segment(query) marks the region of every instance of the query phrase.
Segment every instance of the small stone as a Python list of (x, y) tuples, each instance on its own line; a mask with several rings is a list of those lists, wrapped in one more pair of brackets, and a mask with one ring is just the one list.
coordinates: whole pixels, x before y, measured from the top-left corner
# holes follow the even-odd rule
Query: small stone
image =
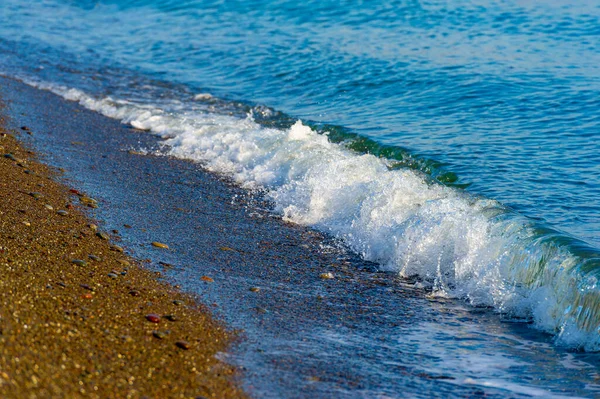
[(98, 201), (90, 197), (86, 196), (81, 196), (80, 198), (80, 202), (85, 203), (83, 204), (96, 203), (96, 205)]
[(118, 275), (114, 273), (109, 273), (106, 275), (112, 279), (117, 279), (118, 277)]
[(169, 249), (169, 246), (166, 244), (158, 242), (152, 242), (151, 245), (158, 248)]
[(70, 262), (79, 266), (86, 266), (87, 264), (87, 262), (83, 260), (79, 259), (74, 259)]
[(234, 249), (229, 247), (224, 246), (219, 248), (221, 249), (219, 250), (226, 251), (235, 251)]
[(168, 320), (173, 322), (178, 320), (178, 318), (174, 315), (170, 314), (168, 315), (164, 315), (163, 317)]
[(170, 269), (168, 268), (172, 268), (175, 266), (166, 262), (160, 261), (158, 263), (165, 268)]
[(134, 296), (139, 296), (140, 294), (140, 292), (136, 290), (130, 290), (129, 293), (129, 295)]
[(215, 281), (211, 278), (207, 276), (202, 276), (201, 279), (203, 281), (209, 282), (213, 282)]
[(109, 248), (114, 251), (122, 253), (124, 252), (124, 249), (121, 247), (117, 245), (110, 245), (110, 247)]
[(134, 339), (130, 336), (126, 335), (122, 335), (121, 337), (120, 335), (121, 340), (122, 340), (127, 343), (135, 342), (134, 341)]
[(160, 316), (156, 314), (149, 314), (145, 316), (148, 321), (154, 323), (159, 323), (161, 320)]
[(29, 195), (35, 199), (38, 200), (44, 197), (44, 195), (38, 192), (30, 192)]
[(64, 210), (60, 210), (56, 212), (59, 215), (64, 216), (68, 215), (68, 212)]
[(55, 209), (51, 206), (52, 205), (46, 204), (44, 205), (46, 209), (51, 210), (51, 211)]
[(23, 126), (22, 125), (21, 130), (27, 131), (31, 130), (26, 126)]
[(256, 307), (256, 311), (259, 313), (263, 314), (268, 313), (267, 309), (260, 307)]
[(7, 153), (9, 154), (4, 154), (4, 157), (11, 160), (16, 161), (17, 159), (13, 154)]
[(129, 262), (125, 260), (117, 260), (118, 263), (124, 266), (130, 266), (130, 262)]
[(329, 272), (325, 272), (327, 273), (322, 273), (318, 276), (322, 279), (333, 279), (334, 277), (333, 273)]
[(98, 232), (97, 231), (96, 236), (102, 239), (103, 240), (109, 240), (110, 238), (110, 237), (107, 233), (103, 232)]
[(98, 229), (98, 226), (94, 224), (88, 224), (88, 226), (91, 230), (95, 230), (94, 231)]
[(31, 225), (31, 223), (27, 221), (25, 221), (22, 222), (25, 226), (30, 227)]
[(86, 284), (80, 284), (80, 287), (90, 291), (94, 291), (94, 288)]
[(174, 304), (177, 306), (185, 305), (184, 304), (184, 302), (180, 300), (174, 300), (173, 303)]
[(252, 292), (259, 292), (260, 290), (260, 288), (258, 287), (251, 287), (249, 290)]
[(95, 261), (100, 262), (101, 260), (101, 258), (95, 255), (91, 254), (87, 256), (89, 257), (89, 258)]
[(175, 345), (179, 348), (185, 350), (187, 350), (191, 348), (191, 347), (190, 343), (184, 340), (180, 340), (175, 343)]
[(169, 331), (153, 331), (153, 336), (158, 339), (163, 339), (167, 337), (169, 333)]
[(93, 299), (93, 295), (90, 293), (86, 293), (80, 296), (83, 298), (86, 299)]
[(128, 228), (132, 228), (132, 226), (128, 224), (124, 224), (123, 227)]
[(98, 201), (90, 197), (85, 196), (81, 196), (80, 198), (80, 202), (84, 205), (85, 205), (91, 208), (98, 208)]

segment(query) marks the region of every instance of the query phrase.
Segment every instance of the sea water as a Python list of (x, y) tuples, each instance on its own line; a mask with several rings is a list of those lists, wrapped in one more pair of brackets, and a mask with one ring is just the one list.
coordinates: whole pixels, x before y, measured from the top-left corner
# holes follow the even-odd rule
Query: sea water
[(46, 1), (32, 4), (16, 0), (0, 2), (0, 71), (163, 138), (163, 153), (200, 162), (207, 169), (233, 178), (243, 188), (263, 191), (281, 218), (326, 232), (363, 257), (429, 291), (433, 295), (494, 309), (503, 319), (529, 322), (536, 330), (552, 334), (557, 347), (594, 352), (600, 350), (600, 201), (600, 5), (594, 2), (555, 1), (543, 3), (478, 1), (387, 2), (193, 1)]

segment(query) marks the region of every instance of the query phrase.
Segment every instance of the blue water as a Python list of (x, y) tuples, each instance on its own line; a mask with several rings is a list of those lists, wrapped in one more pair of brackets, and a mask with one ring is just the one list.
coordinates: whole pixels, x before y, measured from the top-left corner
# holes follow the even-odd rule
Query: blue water
[[(364, 257), (404, 276), (417, 275), (437, 289), (474, 304), (493, 307), (500, 313), (533, 322), (536, 328), (568, 338), (558, 343), (574, 349), (599, 350), (600, 304), (597, 285), (600, 269), (600, 2), (564, 0), (542, 3), (509, 1), (429, 1), (309, 2), (275, 1), (45, 1), (1, 0), (0, 13), (0, 72), (54, 91), (105, 114), (173, 139), (173, 155), (208, 163), (209, 169), (234, 175), (241, 185), (264, 184), (270, 190), (278, 209), (287, 219), (319, 228), (339, 238)], [(385, 193), (386, 175), (372, 162), (366, 164), (333, 150), (327, 153), (351, 164), (339, 173), (344, 185), (327, 204), (315, 210), (301, 203), (307, 191), (323, 193), (336, 180), (312, 170), (298, 181), (259, 175), (243, 154), (262, 159), (262, 152), (224, 149), (229, 134), (239, 142), (252, 132), (246, 148), (272, 145), (270, 128), (302, 135), (297, 119), (356, 153), (381, 156), (392, 171), (416, 171), (426, 185), (405, 187), (408, 193), (401, 199), (408, 210), (434, 203), (439, 213), (414, 211), (408, 219), (399, 204), (364, 206), (363, 201), (391, 203), (393, 193)], [(322, 158), (316, 161), (309, 147), (293, 147), (315, 169), (328, 169)], [(352, 169), (375, 171), (371, 181), (357, 183), (357, 178), (343, 174)], [(198, 143), (194, 134), (210, 130), (210, 150)], [(408, 183), (394, 175), (389, 184), (400, 193)], [(361, 210), (339, 216), (360, 201)], [(275, 164), (293, 170), (299, 166), (291, 162)], [(478, 215), (491, 213), (489, 227)], [(447, 245), (428, 244), (448, 236)], [(320, 183), (300, 187), (312, 178), (321, 179)], [(273, 149), (274, 159), (280, 159), (284, 152)], [(258, 125), (245, 121), (247, 112)], [(270, 158), (261, 171), (274, 163)], [(434, 202), (449, 197), (452, 202)]]
[(13, 0), (3, 0), (0, 7), (2, 48), (12, 50), (31, 67), (48, 63), (63, 71), (95, 74), (106, 67), (123, 67), (150, 77), (208, 91), (213, 95), (265, 105), (300, 118), (338, 125), (382, 143), (409, 149), (411, 153), (440, 162), (473, 191), (498, 200), (524, 214), (548, 222), (559, 229), (596, 245), (600, 244), (600, 60), (600, 6), (599, 2), (555, 1), (543, 4), (517, 2), (471, 1), (442, 2), (380, 1), (354, 3), (266, 1), (239, 2), (199, 1), (49, 1), (30, 3)]

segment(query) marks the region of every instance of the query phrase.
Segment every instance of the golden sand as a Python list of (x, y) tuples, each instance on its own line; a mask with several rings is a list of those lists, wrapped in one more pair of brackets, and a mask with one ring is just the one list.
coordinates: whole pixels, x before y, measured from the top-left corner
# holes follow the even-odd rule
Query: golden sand
[(57, 174), (39, 162), (12, 135), (0, 132), (0, 295), (0, 398), (127, 398), (196, 398), (244, 398), (243, 392), (235, 385), (233, 368), (216, 360), (215, 355), (225, 350), (233, 337), (190, 297), (157, 280), (155, 275), (124, 254), (108, 240), (102, 239), (80, 209), (95, 203), (89, 200), (79, 201), (85, 194), (70, 192), (69, 188), (57, 182)]

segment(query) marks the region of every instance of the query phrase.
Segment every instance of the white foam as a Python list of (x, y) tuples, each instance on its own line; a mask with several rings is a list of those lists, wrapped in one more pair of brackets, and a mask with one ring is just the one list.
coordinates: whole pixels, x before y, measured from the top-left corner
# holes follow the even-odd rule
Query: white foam
[(200, 93), (194, 96), (195, 101), (196, 100), (208, 100), (213, 98), (213, 96), (209, 93)]
[(572, 272), (579, 261), (565, 249), (539, 241), (526, 218), (504, 217), (506, 210), (496, 201), (473, 197), (461, 191), (430, 182), (413, 170), (390, 170), (387, 161), (371, 155), (356, 154), (318, 134), (298, 121), (288, 130), (265, 128), (254, 122), (250, 116), (245, 119), (201, 112), (179, 102), (152, 105), (108, 98), (96, 99), (78, 90), (30, 82), (38, 87), (50, 90), (88, 108), (164, 137), (172, 156), (196, 160), (212, 171), (229, 175), (245, 188), (266, 190), (284, 219), (317, 228), (338, 237), (362, 256), (404, 276), (417, 275), (439, 295), (463, 298), (476, 305), (488, 305), (513, 316), (532, 318), (538, 328), (556, 334), (558, 343), (593, 350), (600, 350), (598, 327), (600, 299), (594, 281), (582, 281), (580, 274)]

